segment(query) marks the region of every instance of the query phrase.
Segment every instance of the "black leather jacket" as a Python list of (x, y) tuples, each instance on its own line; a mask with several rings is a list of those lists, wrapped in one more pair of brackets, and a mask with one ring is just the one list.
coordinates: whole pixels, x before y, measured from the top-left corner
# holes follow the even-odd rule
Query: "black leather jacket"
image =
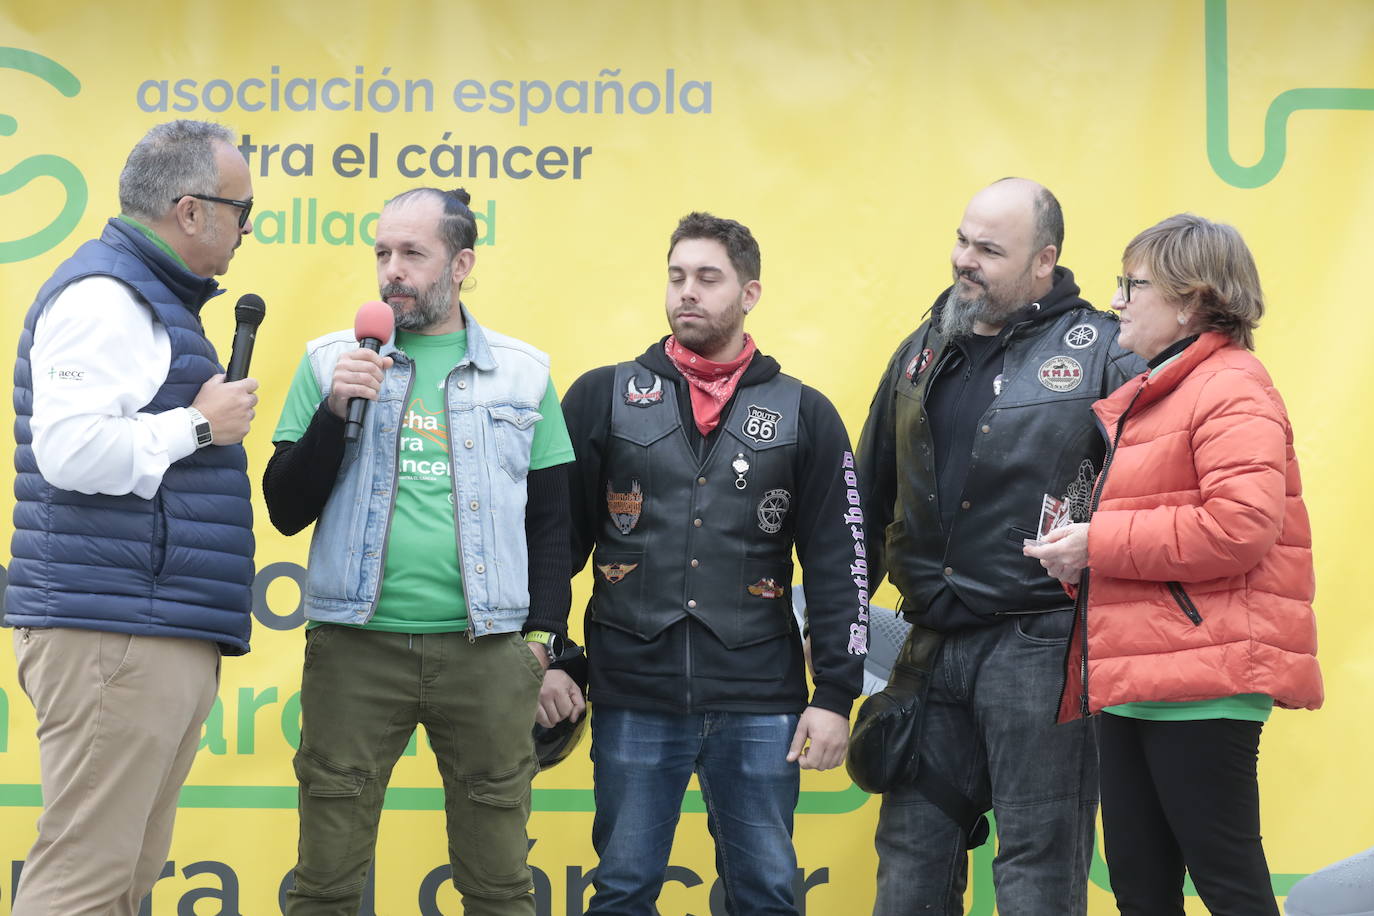
[[(953, 351), (935, 328), (949, 289), (940, 295), (927, 321), (899, 345), (880, 382), (860, 441), (858, 461), (868, 528), (870, 582), (875, 588), (886, 573), (902, 593), (904, 613), (928, 627), (947, 630), (1009, 614), (1058, 610), (1072, 606), (1059, 583), (1045, 574), (1038, 561), (1022, 556), (1023, 539), (1036, 537), (1046, 495), (1079, 506), (1078, 521), (1105, 451), (1090, 405), (1143, 369), (1143, 362), (1116, 344), (1119, 327), (1114, 314), (1098, 311), (1081, 298), (1070, 271), (1059, 266), (1051, 292), (1016, 315), (999, 340), (1005, 350), (1000, 390), (980, 419), (960, 501), (948, 532), (942, 528), (933, 446), (925, 410), (927, 389)], [(973, 618), (926, 613), (934, 597), (948, 586)]]

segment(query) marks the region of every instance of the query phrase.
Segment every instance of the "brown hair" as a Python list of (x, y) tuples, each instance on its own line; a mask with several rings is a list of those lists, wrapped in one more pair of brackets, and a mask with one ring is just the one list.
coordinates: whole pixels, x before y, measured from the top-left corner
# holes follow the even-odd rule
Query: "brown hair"
[(697, 211), (682, 217), (671, 237), (668, 253), (669, 258), (677, 243), (685, 239), (709, 239), (717, 241), (724, 247), (742, 285), (760, 278), (761, 268), (761, 257), (759, 245), (748, 228), (735, 220), (717, 217), (709, 213)]
[(1126, 247), (1121, 260), (1126, 267), (1143, 266), (1149, 271), (1151, 282), (1167, 300), (1185, 304), (1206, 329), (1220, 332), (1245, 349), (1254, 349), (1254, 332), (1265, 309), (1259, 277), (1252, 255), (1238, 231), (1234, 227), (1186, 213), (1172, 216), (1141, 232)]

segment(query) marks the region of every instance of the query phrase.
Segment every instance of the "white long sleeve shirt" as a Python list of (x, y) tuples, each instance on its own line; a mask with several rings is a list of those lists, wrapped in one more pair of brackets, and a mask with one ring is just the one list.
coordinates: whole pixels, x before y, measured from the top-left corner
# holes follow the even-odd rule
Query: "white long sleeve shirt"
[(171, 349), (166, 329), (128, 287), (111, 277), (97, 276), (71, 283), (49, 304), (37, 321), (30, 356), (33, 392), (32, 445), (40, 473), (54, 487), (89, 494), (123, 495), (130, 493), (149, 500), (155, 494), (168, 467), (196, 450), (194, 420), (184, 407), (157, 413), (141, 412), (167, 379)]

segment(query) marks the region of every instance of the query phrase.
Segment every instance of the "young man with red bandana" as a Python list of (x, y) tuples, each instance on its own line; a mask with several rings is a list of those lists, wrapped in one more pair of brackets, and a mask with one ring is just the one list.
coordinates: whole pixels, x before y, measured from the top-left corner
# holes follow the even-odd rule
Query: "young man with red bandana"
[[(578, 460), (572, 467), (573, 566), (580, 569), (592, 555), (594, 586), (586, 617), (596, 803), (593, 843), (600, 858), (588, 914), (652, 914), (663, 882), (684, 793), (694, 771), (702, 789), (728, 913), (795, 914), (796, 856), (790, 839), (801, 768), (830, 769), (844, 759), (850, 707), (861, 687), (868, 619), (863, 524), (848, 435), (827, 398), (781, 371), (744, 331), (745, 318), (761, 298), (759, 246), (745, 225), (696, 212), (681, 220), (670, 242), (666, 310), (672, 332), (635, 360), (590, 371), (570, 388), (562, 404)], [(815, 689), (808, 691), (802, 641), (791, 609), (793, 547), (804, 568)], [(570, 689), (545, 718), (578, 714), (579, 692)]]

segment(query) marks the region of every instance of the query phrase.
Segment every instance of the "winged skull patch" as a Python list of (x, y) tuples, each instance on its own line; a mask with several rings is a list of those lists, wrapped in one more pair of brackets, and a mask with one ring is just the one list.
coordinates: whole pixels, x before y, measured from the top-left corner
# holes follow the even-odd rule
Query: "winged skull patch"
[(625, 401), (627, 405), (645, 408), (661, 403), (663, 399), (663, 386), (662, 379), (655, 373), (652, 385), (647, 388), (641, 388), (637, 386), (635, 377), (631, 376), (627, 381), (627, 387), (625, 393)]

